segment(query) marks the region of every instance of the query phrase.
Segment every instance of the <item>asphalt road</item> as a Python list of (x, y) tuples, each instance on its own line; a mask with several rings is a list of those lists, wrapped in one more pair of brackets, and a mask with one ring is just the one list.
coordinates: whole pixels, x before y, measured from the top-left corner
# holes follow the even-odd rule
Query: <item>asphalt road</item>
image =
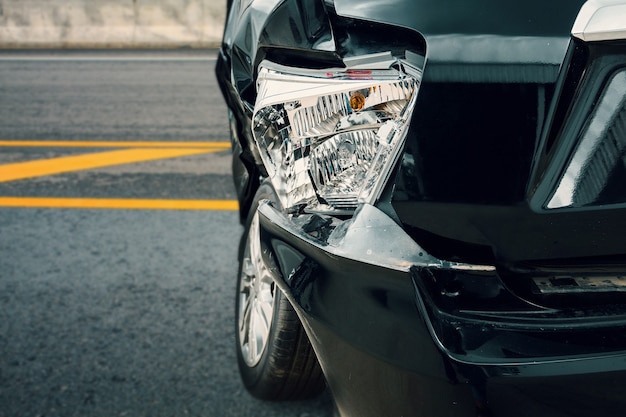
[[(329, 394), (310, 402), (280, 404), (257, 401), (247, 394), (239, 382), (234, 349), (234, 282), (236, 271), (236, 248), (242, 230), (235, 210), (194, 210), (124, 209), (118, 209), (26, 207), (0, 207), (0, 417), (27, 416), (262, 416), (327, 417), (332, 414)], [(124, 52), (109, 54), (98, 52), (0, 52), (0, 141), (21, 141), (18, 146), (0, 145), (0, 167), (9, 166), (9, 171), (22, 170), (30, 160), (50, 160), (55, 171), (18, 180), (0, 180), (0, 197), (10, 197), (19, 202), (34, 198), (54, 198), (64, 202), (79, 199), (126, 199), (231, 200), (235, 198), (229, 171), (230, 153), (226, 150), (119, 165), (105, 158), (107, 149), (78, 147), (95, 141), (228, 142), (226, 114), (213, 74), (214, 60), (212, 51)], [(87, 169), (60, 169), (87, 151), (106, 165)], [(34, 145), (36, 140), (51, 141), (50, 146)], [(59, 144), (75, 140), (77, 147)]]

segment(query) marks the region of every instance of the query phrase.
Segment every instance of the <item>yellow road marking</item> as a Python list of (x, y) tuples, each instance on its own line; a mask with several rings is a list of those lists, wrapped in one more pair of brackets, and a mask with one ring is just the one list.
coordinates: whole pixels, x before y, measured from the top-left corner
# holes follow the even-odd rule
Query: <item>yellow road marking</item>
[(141, 162), (214, 152), (217, 150), (201, 149), (128, 149), (85, 154), (8, 164), (0, 166), (0, 182), (4, 182), (69, 172), (74, 171), (91, 169), (123, 164)]
[(95, 147), (106, 148), (110, 147), (121, 148), (196, 148), (204, 148), (225, 150), (231, 147), (230, 142), (161, 142), (139, 141), (51, 141), (29, 140), (0, 140), (0, 147)]
[(139, 209), (170, 210), (212, 210), (227, 211), (238, 210), (238, 204), (236, 200), (172, 200), (138, 199), (72, 198), (16, 197), (0, 197), (0, 207), (43, 208), (69, 208), (92, 209)]
[[(93, 153), (0, 165), (0, 182), (4, 182), (117, 165), (217, 152), (230, 149), (230, 142), (160, 142), (138, 141), (48, 141), (0, 140), (0, 147), (55, 147), (78, 148), (125, 148), (120, 150)], [(220, 210), (225, 211), (238, 210), (238, 202), (234, 200), (179, 200), (145, 199), (95, 198), (59, 198), (37, 197), (0, 197), (0, 207), (45, 208), (115, 209), (193, 210)]]

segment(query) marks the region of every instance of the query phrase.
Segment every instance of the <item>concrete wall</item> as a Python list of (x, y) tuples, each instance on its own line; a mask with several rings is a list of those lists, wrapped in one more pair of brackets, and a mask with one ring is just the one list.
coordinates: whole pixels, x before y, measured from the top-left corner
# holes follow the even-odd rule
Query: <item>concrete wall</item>
[(163, 47), (213, 47), (219, 45), (223, 30), (226, 10), (226, 0), (0, 0), (0, 48), (56, 48), (60, 47), (87, 48), (134, 47), (138, 48)]

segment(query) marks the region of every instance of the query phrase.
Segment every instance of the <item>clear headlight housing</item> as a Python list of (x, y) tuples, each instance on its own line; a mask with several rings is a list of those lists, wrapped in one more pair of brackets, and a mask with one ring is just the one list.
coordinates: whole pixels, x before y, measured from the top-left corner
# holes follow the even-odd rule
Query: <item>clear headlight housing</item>
[(409, 52), (404, 59), (393, 58), (389, 53), (354, 58), (341, 69), (309, 70), (282, 66), (265, 61), (259, 67), (257, 100), (253, 117), (253, 133), (265, 167), (284, 207), (312, 212), (351, 213), (359, 203), (373, 204), (378, 198), (403, 147), (421, 78), (423, 58)]

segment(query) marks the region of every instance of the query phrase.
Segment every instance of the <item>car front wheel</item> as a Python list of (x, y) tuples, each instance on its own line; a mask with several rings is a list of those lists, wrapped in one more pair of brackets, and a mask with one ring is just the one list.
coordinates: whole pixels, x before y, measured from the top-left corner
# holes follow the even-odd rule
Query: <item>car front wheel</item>
[(256, 193), (255, 200), (248, 217), (239, 252), (239, 268), (236, 303), (237, 345), (237, 355), (240, 373), (245, 386), (255, 397), (266, 400), (297, 400), (311, 398), (322, 392), (325, 387), (325, 381), (313, 349), (294, 309), (274, 281), (271, 270), (264, 258), (265, 249), (260, 237), (259, 216), (257, 210), (258, 202), (265, 199), (272, 201), (274, 205), (279, 207), (278, 199), (274, 190), (269, 182), (263, 182)]

